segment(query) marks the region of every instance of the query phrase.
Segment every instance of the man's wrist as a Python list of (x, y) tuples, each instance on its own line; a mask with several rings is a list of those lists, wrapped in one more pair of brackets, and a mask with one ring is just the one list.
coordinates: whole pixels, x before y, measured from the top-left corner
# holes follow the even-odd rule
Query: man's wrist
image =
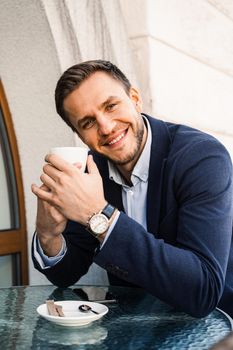
[(37, 236), (40, 243), (40, 245), (45, 255), (49, 256), (47, 257), (52, 257), (57, 255), (61, 250), (63, 245), (63, 239), (62, 234), (58, 234), (60, 235), (50, 237), (42, 235), (38, 233), (37, 232)]
[(65, 255), (67, 251), (67, 249), (66, 242), (62, 234), (62, 236), (63, 244), (61, 250), (56, 256), (48, 257), (44, 252), (39, 242), (37, 232), (35, 232), (35, 235), (33, 239), (33, 254), (35, 259), (39, 265), (41, 269), (48, 269), (54, 266), (61, 260), (62, 260)]
[(110, 228), (116, 216), (116, 214), (117, 216), (119, 212), (118, 209), (115, 209), (115, 210), (109, 221), (109, 226), (108, 230), (101, 235), (100, 235), (96, 237), (102, 245), (103, 241), (104, 242), (106, 235), (107, 235)]
[(89, 218), (87, 222), (87, 226), (86, 228), (94, 237), (98, 238), (98, 236), (102, 236), (105, 232), (107, 232), (111, 222), (111, 219), (116, 209), (115, 207), (110, 204), (106, 202), (106, 205), (99, 212), (95, 213), (92, 214)]

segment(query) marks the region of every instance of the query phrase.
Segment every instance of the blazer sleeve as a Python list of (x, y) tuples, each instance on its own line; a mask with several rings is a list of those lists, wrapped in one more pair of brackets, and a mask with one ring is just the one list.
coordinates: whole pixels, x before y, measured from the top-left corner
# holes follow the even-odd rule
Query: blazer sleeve
[(184, 152), (176, 155), (173, 160), (173, 171), (170, 176), (170, 185), (173, 189), (173, 195), (176, 199), (176, 207), (171, 207), (165, 219), (173, 228), (171, 235), (176, 238), (170, 243), (162, 237), (168, 233), (161, 228), (157, 235), (148, 232), (139, 224), (122, 212), (110, 236), (104, 246), (94, 257), (95, 262), (110, 272), (127, 281), (142, 287), (152, 294), (171, 305), (196, 317), (203, 317), (213, 310), (217, 305), (223, 291), (232, 235), (232, 167), (230, 158), (224, 147), (218, 141), (210, 139), (197, 143)]
[(96, 249), (99, 245), (98, 240), (92, 236), (85, 230), (84, 226), (72, 221), (69, 221), (65, 230), (63, 233), (63, 237), (65, 238), (67, 247), (67, 252), (63, 258), (57, 263), (55, 265), (45, 269), (42, 269), (37, 261), (34, 256), (33, 247), (32, 248), (32, 258), (34, 265), (34, 267), (46, 276), (50, 282), (59, 287), (67, 287), (76, 283), (83, 275), (87, 273), (89, 268), (93, 261), (93, 257)]

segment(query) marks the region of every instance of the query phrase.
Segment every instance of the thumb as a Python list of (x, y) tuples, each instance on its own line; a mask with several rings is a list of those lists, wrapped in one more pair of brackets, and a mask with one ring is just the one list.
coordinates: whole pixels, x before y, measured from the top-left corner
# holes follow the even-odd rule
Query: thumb
[(93, 159), (93, 156), (91, 155), (89, 155), (87, 159), (87, 165), (88, 173), (93, 174), (99, 174), (99, 171), (96, 164)]

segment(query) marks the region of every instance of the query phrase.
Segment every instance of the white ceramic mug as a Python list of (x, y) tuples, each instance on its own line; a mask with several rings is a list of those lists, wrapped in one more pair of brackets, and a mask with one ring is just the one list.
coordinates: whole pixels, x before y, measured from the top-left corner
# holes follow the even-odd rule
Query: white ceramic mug
[(50, 149), (50, 154), (55, 154), (59, 156), (68, 162), (72, 164), (77, 163), (81, 163), (82, 165), (81, 170), (84, 172), (86, 165), (87, 158), (88, 154), (88, 148), (82, 147), (54, 147)]

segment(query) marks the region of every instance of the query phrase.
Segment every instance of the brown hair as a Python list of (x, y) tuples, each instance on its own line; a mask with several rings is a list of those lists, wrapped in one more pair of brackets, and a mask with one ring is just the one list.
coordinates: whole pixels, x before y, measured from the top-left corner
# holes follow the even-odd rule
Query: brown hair
[(128, 95), (131, 87), (130, 82), (120, 69), (109, 61), (99, 60), (91, 60), (77, 64), (71, 67), (64, 72), (58, 81), (56, 86), (55, 93), (55, 98), (56, 108), (57, 112), (66, 123), (71, 127), (73, 131), (76, 131), (74, 127), (72, 126), (66, 113), (63, 106), (64, 99), (72, 92), (80, 86), (82, 82), (88, 78), (92, 74), (98, 71), (102, 71), (107, 73), (114, 79), (119, 81), (123, 86)]

